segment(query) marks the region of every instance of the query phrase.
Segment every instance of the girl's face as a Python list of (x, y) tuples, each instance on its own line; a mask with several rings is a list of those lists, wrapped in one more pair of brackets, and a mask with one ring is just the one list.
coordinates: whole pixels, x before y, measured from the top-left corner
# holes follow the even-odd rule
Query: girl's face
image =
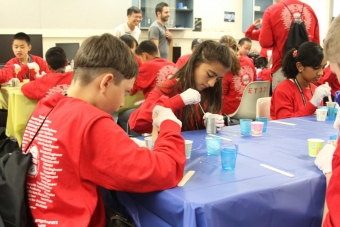
[(312, 67), (314, 66), (306, 66), (298, 67), (298, 70), (301, 70), (301, 74), (304, 79), (309, 82), (313, 82), (313, 83), (317, 82), (319, 78), (323, 75), (323, 71), (327, 63), (326, 58), (323, 58), (323, 59), (320, 65), (318, 66)]
[(228, 68), (226, 68), (220, 63), (214, 62), (216, 63), (203, 63), (196, 67), (195, 70), (195, 77), (194, 75), (196, 89), (197, 91), (201, 91), (209, 87), (213, 87), (217, 81), (222, 79), (224, 75), (228, 72)]
[(331, 71), (336, 74), (339, 81), (340, 81), (340, 67), (339, 63), (333, 62), (334, 61), (329, 61), (330, 65)]
[(251, 49), (252, 45), (252, 43), (247, 41), (246, 41), (242, 44), (244, 45), (239, 45), (238, 43), (238, 55), (243, 56), (247, 56)]

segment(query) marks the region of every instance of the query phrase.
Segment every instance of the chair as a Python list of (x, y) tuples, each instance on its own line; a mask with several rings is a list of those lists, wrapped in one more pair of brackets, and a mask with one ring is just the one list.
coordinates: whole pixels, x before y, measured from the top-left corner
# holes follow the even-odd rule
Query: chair
[(233, 113), (228, 115), (229, 118), (234, 119), (242, 119), (246, 118), (255, 120), (256, 116), (256, 103), (259, 98), (268, 97), (269, 97), (270, 83), (269, 81), (255, 81), (248, 84), (243, 93), (240, 104), (237, 110)]
[(267, 117), (269, 121), (270, 119), (271, 121), (270, 113), (271, 97), (263, 97), (265, 98), (260, 98), (257, 100), (256, 107), (256, 117)]

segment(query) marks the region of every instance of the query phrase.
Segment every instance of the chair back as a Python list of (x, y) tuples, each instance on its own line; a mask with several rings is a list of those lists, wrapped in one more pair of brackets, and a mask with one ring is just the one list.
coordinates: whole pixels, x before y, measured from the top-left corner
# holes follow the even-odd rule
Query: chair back
[(140, 101), (145, 99), (144, 95), (142, 91), (138, 91), (137, 93), (131, 96), (129, 95), (126, 96), (124, 102), (124, 106), (118, 109), (119, 110), (115, 113), (119, 113), (118, 114), (130, 109), (139, 107), (141, 105), (135, 105), (136, 102)]
[(248, 84), (243, 93), (240, 104), (237, 110), (233, 113), (228, 115), (229, 118), (236, 119), (245, 119), (243, 118), (251, 119), (255, 120), (256, 116), (256, 104), (258, 99), (261, 98), (265, 97), (269, 97), (270, 82), (268, 81), (255, 81)]
[(270, 113), (271, 97), (263, 97), (265, 98), (260, 98), (257, 100), (256, 109), (256, 117), (267, 117), (269, 121), (270, 119), (271, 121)]

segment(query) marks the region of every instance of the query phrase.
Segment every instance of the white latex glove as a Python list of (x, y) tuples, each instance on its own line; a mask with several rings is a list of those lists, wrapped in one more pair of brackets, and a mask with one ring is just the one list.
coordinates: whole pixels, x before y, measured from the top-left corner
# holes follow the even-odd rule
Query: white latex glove
[(335, 148), (334, 146), (330, 144), (326, 144), (318, 154), (314, 162), (315, 164), (324, 174), (332, 172), (332, 162), (333, 154), (335, 150)]
[[(218, 131), (220, 131), (225, 125), (224, 119), (222, 115), (209, 113), (210, 112), (206, 112), (204, 116), (203, 117), (204, 120), (210, 117), (214, 117), (216, 120), (215, 119), (216, 129)], [(205, 123), (206, 125), (206, 120)]]
[(27, 63), (28, 68), (31, 69), (32, 69), (38, 74), (40, 69), (39, 65), (35, 62), (31, 62), (33, 63)]
[(14, 64), (14, 66), (15, 74), (19, 74), (17, 73), (21, 70), (21, 66), (17, 64)]
[(310, 101), (315, 107), (318, 107), (323, 98), (331, 94), (331, 89), (329, 85), (324, 84), (322, 85), (321, 85), (316, 88), (312, 98)]
[(177, 123), (181, 128), (182, 126), (182, 122), (178, 119), (177, 118), (174, 114), (170, 108), (166, 108), (158, 105), (157, 104), (153, 110), (153, 116), (157, 115), (157, 117), (153, 119), (153, 124), (160, 128), (161, 123), (165, 120), (171, 120)]
[(200, 102), (201, 101), (201, 97), (200, 93), (196, 90), (190, 88), (188, 89), (180, 94), (180, 95), (182, 99), (185, 104), (186, 105), (195, 104)]
[(333, 126), (335, 129), (340, 130), (340, 109), (338, 109), (337, 115), (335, 120)]
[(140, 140), (136, 138), (129, 138), (136, 143), (139, 147), (146, 147), (145, 142), (145, 141)]

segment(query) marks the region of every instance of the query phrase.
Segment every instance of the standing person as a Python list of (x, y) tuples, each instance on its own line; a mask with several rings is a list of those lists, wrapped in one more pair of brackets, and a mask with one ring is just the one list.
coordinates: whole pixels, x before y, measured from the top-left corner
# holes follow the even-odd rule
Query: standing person
[[(336, 227), (340, 226), (340, 211), (339, 207), (340, 199), (340, 148), (339, 143), (336, 148), (327, 147), (330, 149), (322, 149), (319, 153), (315, 161), (316, 166), (325, 173), (326, 181), (326, 187), (327, 185), (325, 204), (323, 218), (323, 227)], [(337, 16), (332, 22), (329, 28), (328, 32), (324, 41), (324, 49), (325, 55), (328, 60), (330, 64), (331, 71), (335, 73), (339, 81), (340, 79), (340, 16)], [(336, 119), (334, 123), (334, 128), (340, 131), (340, 112), (339, 110)]]
[[(172, 109), (175, 114), (183, 123), (182, 131), (205, 129), (204, 118), (211, 114), (218, 114), (216, 117), (216, 125), (219, 131), (224, 125), (223, 115), (221, 115), (222, 105), (222, 78), (228, 71), (232, 63), (230, 51), (228, 47), (212, 40), (208, 40), (201, 43), (189, 58), (188, 62), (173, 75), (169, 80), (158, 85), (149, 95), (143, 104), (135, 111), (131, 115), (129, 121), (130, 128), (134, 131), (141, 133), (150, 133), (152, 130), (152, 110), (155, 105), (161, 105)], [(206, 114), (205, 116), (201, 108), (201, 106)]]
[(125, 35), (123, 34), (127, 34), (132, 35), (138, 42), (141, 32), (141, 31), (138, 27), (139, 24), (142, 20), (142, 11), (138, 8), (134, 6), (133, 6), (127, 9), (127, 15), (128, 21), (125, 23), (120, 25), (114, 29), (113, 34), (114, 36), (119, 37)]
[(160, 55), (161, 58), (169, 59), (168, 58), (169, 45), (171, 41), (172, 43), (172, 35), (169, 30), (165, 27), (165, 22), (167, 22), (169, 18), (170, 14), (170, 10), (168, 4), (163, 2), (156, 4), (156, 6), (155, 11), (157, 19), (151, 25), (148, 32), (148, 39), (154, 42), (158, 48)]
[(25, 96), (31, 99), (35, 100), (39, 100), (45, 97), (50, 96), (56, 92), (61, 93), (65, 92), (68, 88), (72, 81), (73, 71), (65, 72), (65, 69), (68, 64), (68, 60), (64, 51), (61, 47), (52, 47), (46, 52), (45, 56), (50, 73), (45, 74), (44, 76), (28, 83), (22, 85), (21, 90)]
[(236, 49), (237, 43), (236, 45), (236, 40), (232, 37), (228, 35), (225, 35), (220, 38), (220, 43), (225, 44), (229, 47), (233, 58), (231, 69), (222, 79), (222, 86), (223, 90), (222, 94), (223, 104), (223, 113), (228, 115), (235, 112), (239, 106), (245, 89), (248, 84), (256, 80), (256, 71), (253, 63), (251, 59), (247, 56), (242, 56), (244, 55), (237, 56)]
[[(127, 136), (124, 132), (113, 120), (110, 113), (115, 112), (124, 102), (124, 97), (132, 87), (138, 72), (138, 66), (132, 52), (122, 41), (110, 34), (104, 34), (100, 36), (92, 36), (83, 42), (74, 59), (75, 68), (72, 82), (66, 96), (59, 93), (40, 100), (29, 121), (25, 130), (22, 150), (32, 153), (32, 163), (27, 178), (27, 188), (30, 208), (35, 224), (50, 227), (57, 225), (62, 226), (86, 226), (101, 227), (105, 226), (105, 210), (100, 187), (113, 190), (143, 193), (168, 189), (176, 186), (183, 176), (185, 161), (185, 149), (183, 137), (180, 135), (181, 123), (174, 115), (170, 109), (155, 105), (153, 122), (159, 129), (159, 134), (153, 151), (145, 147), (140, 147)], [(45, 122), (37, 133), (39, 126), (46, 117)], [(30, 144), (32, 137), (36, 134), (35, 138)]]
[(179, 58), (178, 59), (176, 63), (176, 67), (179, 69), (180, 68), (187, 62), (190, 57), (192, 53), (196, 48), (199, 44), (203, 42), (203, 40), (199, 38), (197, 38), (193, 40), (191, 46), (191, 53), (186, 55), (184, 55)]
[(271, 5), (265, 10), (264, 15), (262, 19), (262, 23), (261, 32), (259, 38), (259, 42), (262, 48), (273, 48), (272, 57), (272, 78), (273, 76), (272, 87), (273, 91), (279, 83), (285, 79), (281, 66), (281, 62), (284, 55), (284, 48), (291, 24), (294, 20), (293, 15), (297, 13), (302, 17), (302, 20), (305, 24), (309, 37), (309, 41), (313, 42), (320, 43), (319, 31), (319, 27), (318, 20), (312, 8), (307, 4), (297, 0), (275, 0), (276, 4)]
[(13, 36), (13, 41), (12, 48), (13, 52), (16, 57), (8, 61), (5, 65), (12, 65), (17, 64), (21, 66), (21, 70), (19, 71), (17, 75), (13, 74), (13, 77), (17, 77), (21, 82), (25, 79), (35, 80), (37, 76), (46, 73), (50, 72), (45, 61), (41, 58), (37, 56), (32, 55), (28, 53), (31, 50), (32, 46), (30, 42), (30, 38), (26, 33), (20, 32)]
[(287, 79), (281, 82), (273, 93), (271, 101), (270, 113), (272, 120), (287, 118), (306, 116), (313, 115), (317, 108), (322, 102), (323, 98), (330, 95), (331, 88), (325, 84), (321, 85), (318, 87), (314, 84), (323, 74), (323, 70), (327, 63), (326, 59), (324, 56), (322, 47), (318, 44), (313, 42), (305, 42), (297, 49), (293, 49), (287, 52), (282, 63), (282, 70)]

